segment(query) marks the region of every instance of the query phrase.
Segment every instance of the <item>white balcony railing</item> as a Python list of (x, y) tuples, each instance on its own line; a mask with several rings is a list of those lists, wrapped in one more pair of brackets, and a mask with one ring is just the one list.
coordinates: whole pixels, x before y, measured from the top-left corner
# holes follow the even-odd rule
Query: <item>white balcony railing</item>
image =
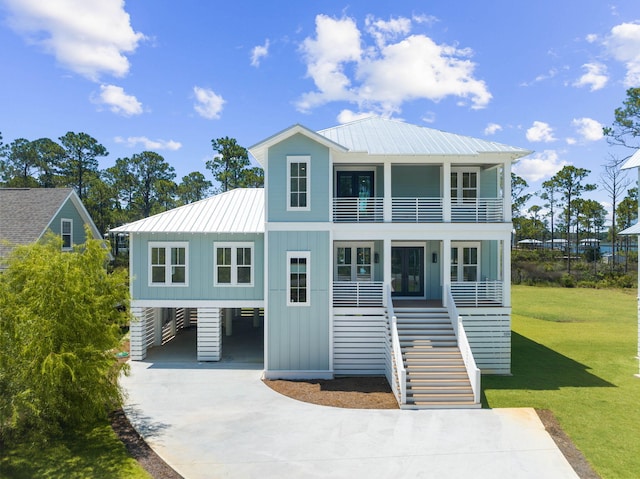
[(392, 222), (409, 222), (418, 223), (439, 222), (443, 221), (443, 198), (392, 198)]
[(333, 203), (333, 222), (384, 222), (383, 204), (384, 204), (383, 198), (334, 198)]
[(503, 302), (503, 282), (499, 281), (483, 281), (481, 282), (451, 282), (451, 293), (457, 305), (465, 307), (501, 306)]
[(380, 307), (384, 306), (384, 282), (349, 282), (337, 281), (333, 283), (333, 305), (336, 307)]
[(503, 206), (503, 198), (466, 198), (464, 199), (453, 199), (451, 206), (451, 222), (502, 222), (504, 217)]

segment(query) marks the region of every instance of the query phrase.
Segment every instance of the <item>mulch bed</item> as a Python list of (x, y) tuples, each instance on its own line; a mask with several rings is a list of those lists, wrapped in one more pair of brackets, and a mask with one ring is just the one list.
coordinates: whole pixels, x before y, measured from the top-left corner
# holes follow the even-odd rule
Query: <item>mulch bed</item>
[[(385, 378), (377, 377), (351, 377), (328, 380), (299, 381), (265, 380), (265, 384), (279, 393), (301, 401), (328, 406), (350, 408), (379, 409), (397, 409), (398, 405)], [(131, 455), (155, 479), (185, 479), (161, 459), (147, 444), (132, 426), (122, 410), (112, 413), (111, 420), (112, 427)], [(546, 430), (551, 436), (580, 479), (602, 479), (593, 470), (585, 458), (562, 429), (552, 412), (548, 410), (536, 410)]]

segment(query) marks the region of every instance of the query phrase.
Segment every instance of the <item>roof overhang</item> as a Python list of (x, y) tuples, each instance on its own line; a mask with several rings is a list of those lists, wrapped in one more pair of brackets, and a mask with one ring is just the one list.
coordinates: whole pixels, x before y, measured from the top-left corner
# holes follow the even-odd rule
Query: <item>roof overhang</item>
[(620, 235), (640, 235), (640, 223), (637, 223), (629, 227), (618, 233)]
[(264, 169), (266, 162), (267, 152), (270, 147), (281, 142), (294, 135), (301, 134), (319, 143), (328, 148), (342, 152), (348, 152), (347, 148), (299, 124), (296, 124), (279, 132), (256, 144), (248, 148), (249, 151)]
[(632, 156), (627, 159), (627, 160), (621, 167), (623, 170), (635, 168), (640, 167), (640, 149), (638, 149)]

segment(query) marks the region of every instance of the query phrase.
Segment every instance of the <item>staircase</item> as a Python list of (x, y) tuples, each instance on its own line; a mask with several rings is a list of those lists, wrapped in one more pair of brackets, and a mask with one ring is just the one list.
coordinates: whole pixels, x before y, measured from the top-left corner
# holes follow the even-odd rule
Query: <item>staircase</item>
[(458, 347), (454, 331), (446, 308), (434, 308), (394, 307), (407, 382), (406, 387), (407, 395), (406, 404), (401, 406), (404, 409), (421, 409), (480, 408), (480, 404), (474, 402), (474, 396), (464, 363)]

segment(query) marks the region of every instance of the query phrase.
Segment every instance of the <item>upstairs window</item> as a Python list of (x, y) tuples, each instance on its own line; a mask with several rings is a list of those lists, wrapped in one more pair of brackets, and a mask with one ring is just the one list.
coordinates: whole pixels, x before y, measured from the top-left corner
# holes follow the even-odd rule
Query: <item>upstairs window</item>
[(151, 242), (149, 246), (150, 269), (149, 274), (149, 284), (153, 286), (188, 286), (188, 243), (184, 242), (168, 243), (161, 243)]
[(254, 250), (253, 243), (214, 243), (214, 284), (217, 286), (253, 286), (254, 271), (253, 264)]
[(287, 159), (287, 210), (294, 211), (306, 211), (310, 210), (310, 156), (289, 156)]
[(287, 294), (288, 292), (287, 303), (288, 306), (310, 306), (310, 286), (309, 282), (310, 274), (310, 252), (287, 252)]
[(452, 169), (451, 174), (451, 195), (452, 199), (463, 200), (474, 199), (478, 198), (478, 171), (470, 170), (464, 170)]
[(61, 226), (62, 250), (71, 250), (73, 246), (73, 221), (70, 219), (61, 219)]

